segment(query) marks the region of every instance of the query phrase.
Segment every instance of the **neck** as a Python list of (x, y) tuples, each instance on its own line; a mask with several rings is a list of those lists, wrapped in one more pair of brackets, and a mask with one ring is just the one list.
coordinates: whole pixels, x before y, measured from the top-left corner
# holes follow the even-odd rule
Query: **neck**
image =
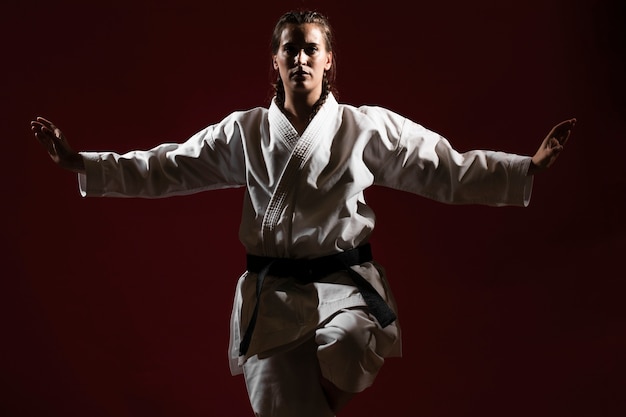
[(321, 91), (318, 92), (302, 93), (295, 92), (285, 95), (285, 101), (284, 106), (285, 110), (294, 115), (300, 117), (309, 118), (315, 104), (319, 99), (321, 95)]
[(305, 93), (301, 94), (293, 93), (285, 96), (284, 111), (290, 121), (297, 131), (301, 134), (307, 126), (313, 112), (313, 108), (315, 104), (319, 99), (321, 94), (317, 94)]

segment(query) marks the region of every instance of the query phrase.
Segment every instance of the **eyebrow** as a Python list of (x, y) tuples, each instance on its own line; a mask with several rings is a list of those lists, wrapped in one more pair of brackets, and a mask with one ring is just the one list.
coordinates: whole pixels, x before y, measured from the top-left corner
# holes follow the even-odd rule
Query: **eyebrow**
[[(319, 46), (320, 44), (321, 43), (313, 42), (304, 42), (303, 44), (306, 46)], [(301, 44), (298, 42), (290, 41), (283, 43), (283, 46), (288, 45), (292, 45)]]

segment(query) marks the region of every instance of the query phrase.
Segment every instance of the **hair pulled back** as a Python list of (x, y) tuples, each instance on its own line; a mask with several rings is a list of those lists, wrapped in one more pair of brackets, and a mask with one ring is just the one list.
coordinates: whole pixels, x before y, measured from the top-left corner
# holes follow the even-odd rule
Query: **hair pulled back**
[[(334, 44), (332, 29), (327, 17), (316, 11), (291, 11), (286, 13), (280, 18), (276, 24), (272, 35), (270, 47), (272, 55), (276, 55), (280, 47), (282, 33), (285, 27), (290, 24), (300, 25), (310, 23), (318, 25), (324, 38), (326, 50), (332, 53)], [(335, 55), (333, 52), (331, 68), (327, 71), (325, 71), (322, 83), (322, 92), (320, 97), (313, 107), (311, 120), (323, 104), (331, 92), (337, 94), (334, 86), (336, 71)], [(283, 82), (279, 74), (273, 71), (276, 79), (273, 85), (277, 104), (284, 109), (285, 97), (285, 92)]]

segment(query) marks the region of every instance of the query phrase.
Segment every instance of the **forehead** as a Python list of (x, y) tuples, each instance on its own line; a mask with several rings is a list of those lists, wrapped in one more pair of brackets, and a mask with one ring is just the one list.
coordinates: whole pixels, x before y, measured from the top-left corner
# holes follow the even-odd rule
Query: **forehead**
[(313, 44), (311, 43), (325, 45), (324, 37), (318, 24), (312, 23), (305, 23), (300, 25), (294, 24), (287, 24), (284, 28), (281, 34), (280, 43), (284, 44), (288, 43)]

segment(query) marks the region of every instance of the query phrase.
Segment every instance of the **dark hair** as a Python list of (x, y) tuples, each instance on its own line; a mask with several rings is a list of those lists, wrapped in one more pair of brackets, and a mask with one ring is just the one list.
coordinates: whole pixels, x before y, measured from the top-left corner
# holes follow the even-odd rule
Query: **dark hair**
[[(281, 36), (284, 29), (288, 24), (293, 24), (300, 25), (310, 23), (318, 25), (321, 30), (324, 37), (326, 50), (332, 53), (334, 45), (332, 29), (327, 17), (316, 11), (291, 11), (286, 13), (280, 18), (276, 24), (273, 32), (270, 46), (272, 55), (276, 55), (280, 47)], [(322, 87), (322, 93), (320, 97), (313, 107), (312, 118), (323, 104), (330, 93), (337, 94), (334, 85), (336, 74), (336, 70), (335, 53), (333, 52), (331, 69), (325, 72)], [(284, 86), (280, 76), (275, 74), (275, 70), (271, 73), (276, 77), (273, 86), (277, 104), (282, 107), (284, 106), (285, 98)]]

